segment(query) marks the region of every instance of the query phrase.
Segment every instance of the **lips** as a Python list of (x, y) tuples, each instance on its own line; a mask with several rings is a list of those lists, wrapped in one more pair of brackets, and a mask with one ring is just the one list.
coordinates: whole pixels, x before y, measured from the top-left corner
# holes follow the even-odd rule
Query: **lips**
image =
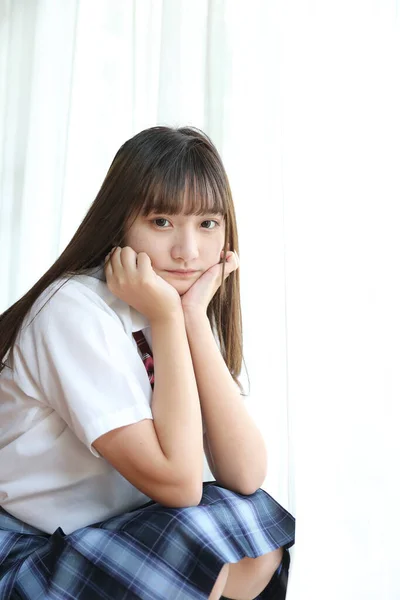
[(175, 271), (171, 270), (167, 270), (167, 272), (172, 274), (173, 275), (181, 277), (186, 277), (193, 276), (198, 271), (192, 270), (185, 271), (179, 270)]
[(181, 273), (193, 273), (197, 271), (193, 270), (168, 270), (168, 272)]

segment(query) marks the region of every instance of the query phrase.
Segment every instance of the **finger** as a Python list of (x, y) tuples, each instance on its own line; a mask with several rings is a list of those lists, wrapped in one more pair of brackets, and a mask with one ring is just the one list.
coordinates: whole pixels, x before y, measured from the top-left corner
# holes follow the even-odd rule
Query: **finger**
[[(226, 260), (231, 256), (233, 255), (239, 258), (237, 252), (235, 251), (230, 251), (228, 248), (225, 255)], [(220, 254), (221, 258), (221, 260), (224, 256), (224, 250), (222, 249)]]
[(136, 273), (137, 268), (136, 265), (137, 258), (137, 254), (130, 246), (126, 246), (121, 249), (120, 258), (121, 264), (125, 272), (132, 274)]
[(229, 252), (226, 259), (224, 273), (224, 278), (228, 277), (231, 273), (239, 267), (239, 258), (236, 252)]
[(137, 255), (137, 268), (139, 272), (141, 275), (145, 275), (149, 270), (152, 266), (151, 260), (147, 253), (143, 252), (139, 252)]
[(228, 251), (226, 254), (226, 262), (231, 265), (239, 263), (238, 262), (238, 256), (236, 252), (232, 251)]
[(110, 261), (112, 264), (113, 274), (118, 275), (122, 273), (123, 269), (121, 261), (121, 248), (116, 246), (112, 253)]

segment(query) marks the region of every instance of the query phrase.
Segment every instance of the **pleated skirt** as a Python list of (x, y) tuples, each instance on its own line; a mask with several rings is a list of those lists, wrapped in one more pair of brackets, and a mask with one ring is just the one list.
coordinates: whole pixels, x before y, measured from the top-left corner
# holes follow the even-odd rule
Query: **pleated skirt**
[(260, 489), (247, 497), (219, 486), (214, 482), (204, 482), (202, 500), (198, 506), (182, 508), (169, 508), (152, 501), (132, 511), (77, 530), (67, 536), (60, 527), (50, 536), (22, 522), (0, 508), (0, 600), (203, 600), (207, 599), (224, 564), (237, 562), (245, 557), (255, 558), (281, 547), (289, 549), (295, 542), (295, 518), (266, 492)]

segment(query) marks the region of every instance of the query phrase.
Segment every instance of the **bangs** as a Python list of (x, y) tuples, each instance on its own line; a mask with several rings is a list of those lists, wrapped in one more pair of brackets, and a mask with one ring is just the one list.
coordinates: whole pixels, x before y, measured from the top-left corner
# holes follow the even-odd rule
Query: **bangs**
[(151, 213), (174, 215), (180, 214), (191, 215), (220, 214), (225, 218), (227, 211), (227, 188), (220, 166), (215, 164), (209, 156), (195, 152), (196, 148), (192, 148), (186, 155), (181, 155), (172, 162), (171, 157), (167, 157), (149, 172), (146, 189), (144, 195), (141, 214), (146, 217)]

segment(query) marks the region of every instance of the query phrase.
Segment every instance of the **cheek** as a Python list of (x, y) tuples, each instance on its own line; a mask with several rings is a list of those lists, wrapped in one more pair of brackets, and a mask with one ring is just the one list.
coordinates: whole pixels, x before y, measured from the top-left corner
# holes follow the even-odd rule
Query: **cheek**
[(221, 258), (221, 252), (223, 248), (223, 241), (217, 240), (213, 240), (213, 243), (210, 243), (204, 250), (207, 261), (210, 265), (219, 262)]
[(144, 252), (149, 256), (153, 268), (159, 275), (164, 276), (163, 270), (169, 262), (166, 258), (168, 255), (168, 248), (164, 248), (161, 240), (150, 236), (139, 236), (131, 246), (137, 253)]
[(132, 229), (126, 237), (126, 245), (129, 245), (136, 253), (143, 252), (149, 255), (150, 258), (153, 258), (157, 253), (157, 245), (153, 241), (148, 233), (141, 231), (140, 226), (136, 229)]

